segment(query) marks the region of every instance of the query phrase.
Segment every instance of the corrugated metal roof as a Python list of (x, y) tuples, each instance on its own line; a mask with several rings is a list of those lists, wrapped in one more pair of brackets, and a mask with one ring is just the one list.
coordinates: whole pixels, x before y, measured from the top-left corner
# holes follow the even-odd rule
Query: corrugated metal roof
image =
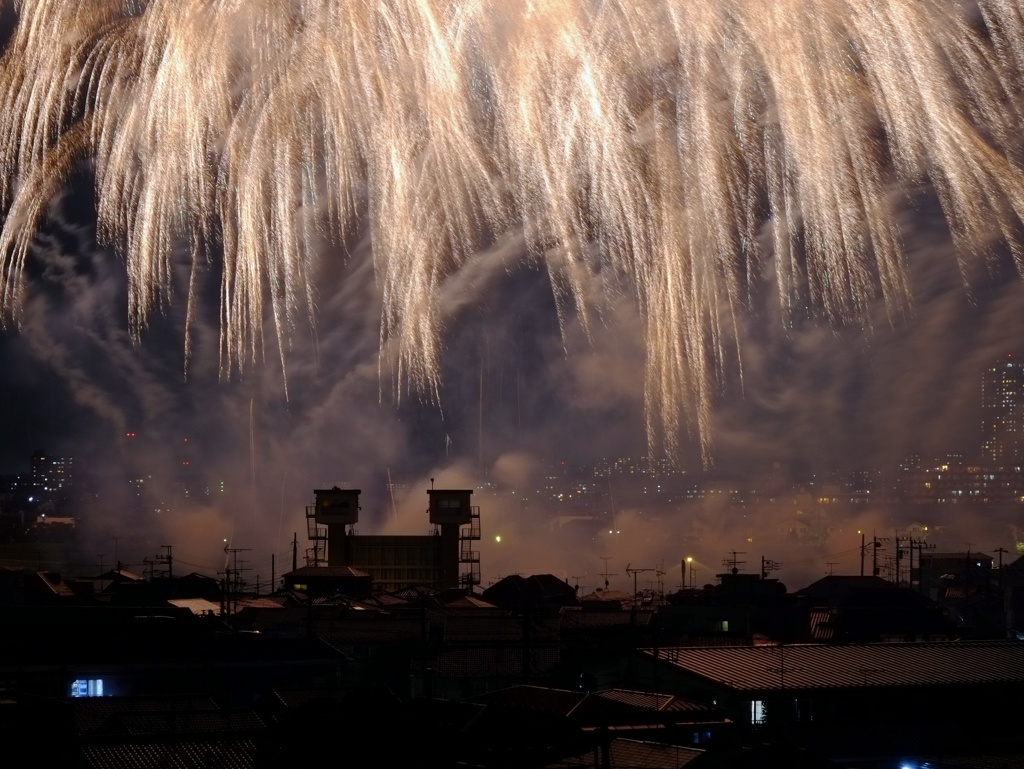
[(611, 744), (611, 761), (613, 767), (627, 767), (639, 769), (679, 769), (698, 757), (704, 751), (678, 746), (621, 739), (616, 739)]
[(673, 695), (617, 689), (612, 689), (596, 693), (596, 696), (637, 707), (650, 710), (665, 712), (705, 712), (710, 709), (706, 704), (680, 698)]
[(133, 735), (155, 735), (186, 734), (193, 735), (236, 732), (257, 732), (265, 730), (265, 726), (256, 714), (250, 711), (192, 711), (188, 712), (124, 713), (117, 716), (119, 731)]
[(148, 696), (150, 697), (107, 697), (85, 698), (72, 700), (74, 728), (78, 735), (90, 734), (100, 729), (113, 717), (125, 713), (166, 713), (208, 712), (215, 711), (220, 708), (212, 698), (202, 697)]
[(745, 691), (777, 691), (781, 689), (811, 689), (1024, 682), (1024, 642), (963, 642), (844, 645), (807, 645), (709, 648), (681, 647), (644, 651), (648, 654), (727, 687)]
[(159, 767), (169, 769), (204, 769), (213, 766), (223, 769), (251, 769), (255, 764), (257, 751), (254, 742), (246, 740), (229, 740), (176, 743), (172, 744), (139, 744), (84, 747), (82, 751), (86, 766), (96, 769), (131, 769), (135, 767)]
[(823, 642), (833, 640), (835, 630), (833, 614), (830, 609), (813, 609), (810, 613), (810, 619), (811, 637), (816, 641)]

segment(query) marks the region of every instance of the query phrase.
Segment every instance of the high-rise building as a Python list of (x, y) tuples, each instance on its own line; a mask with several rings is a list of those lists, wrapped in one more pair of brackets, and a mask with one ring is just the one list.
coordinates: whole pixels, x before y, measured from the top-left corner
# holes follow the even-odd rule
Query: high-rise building
[(986, 463), (998, 467), (1012, 467), (1024, 464), (1024, 362), (1011, 354), (998, 361), (985, 372), (982, 381), (982, 454)]
[(55, 492), (61, 490), (65, 490), (72, 485), (72, 473), (73, 459), (69, 457), (57, 457), (38, 450), (33, 453), (31, 460), (31, 474), (32, 484), (36, 491), (43, 492)]

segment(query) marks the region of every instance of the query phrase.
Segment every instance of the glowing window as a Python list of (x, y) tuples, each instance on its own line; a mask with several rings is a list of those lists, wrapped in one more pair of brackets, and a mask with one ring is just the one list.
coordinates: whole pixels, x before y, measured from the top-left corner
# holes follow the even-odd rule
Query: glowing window
[(91, 697), (100, 697), (104, 696), (104, 688), (102, 679), (77, 679), (71, 685), (70, 696), (74, 698)]
[(762, 700), (751, 701), (751, 722), (754, 724), (762, 724), (765, 720), (765, 702)]

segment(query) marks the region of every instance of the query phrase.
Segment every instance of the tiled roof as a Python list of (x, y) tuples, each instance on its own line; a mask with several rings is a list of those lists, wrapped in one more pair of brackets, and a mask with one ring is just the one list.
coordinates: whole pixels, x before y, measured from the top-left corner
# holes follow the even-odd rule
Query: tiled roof
[(674, 722), (691, 722), (691, 717), (679, 718), (680, 713), (699, 714), (701, 722), (710, 717), (714, 720), (721, 718), (717, 708), (671, 695), (615, 689), (592, 693), (525, 685), (517, 685), (473, 698), (474, 702), (562, 715), (567, 716), (584, 728), (592, 728), (599, 724), (629, 725), (666, 722), (664, 717), (651, 718), (654, 712), (675, 714), (667, 720)]
[(283, 575), (284, 578), (290, 578), (294, 580), (307, 579), (333, 579), (353, 577), (358, 578), (366, 578), (370, 576), (367, 572), (348, 566), (304, 566)]
[(248, 740), (201, 741), (167, 744), (139, 744), (84, 747), (82, 751), (85, 766), (95, 769), (129, 769), (155, 767), (163, 769), (206, 769), (213, 766), (223, 769), (251, 769), (255, 766), (257, 750), (255, 744)]
[(240, 599), (237, 603), (239, 609), (245, 608), (278, 609), (283, 609), (286, 601), (283, 597), (260, 596), (250, 598)]
[(673, 665), (730, 688), (747, 691), (897, 686), (1024, 682), (1024, 643), (993, 641), (989, 642), (954, 642), (906, 644), (812, 645), (704, 648), (682, 647), (643, 651)]
[(633, 594), (625, 591), (608, 589), (610, 590), (598, 590), (578, 598), (582, 602), (631, 602), (634, 598)]
[[(613, 739), (610, 744), (610, 758), (609, 762), (612, 767), (627, 767), (631, 769), (680, 769), (701, 755), (703, 751), (691, 748), (625, 739)], [(581, 769), (595, 766), (595, 752), (591, 749), (583, 754), (566, 758), (548, 765), (545, 769)]]
[(463, 595), (444, 602), (445, 607), (451, 609), (463, 608), (472, 609), (476, 608), (481, 609), (496, 609), (495, 605), (488, 602), (476, 596), (470, 595)]
[(85, 735), (93, 733), (101, 729), (114, 717), (124, 714), (155, 713), (168, 714), (172, 713), (209, 712), (218, 710), (218, 705), (210, 697), (101, 697), (72, 700), (74, 728), (77, 735)]
[[(157, 712), (123, 713), (116, 717), (116, 732), (134, 735), (162, 735), (181, 734), (196, 735), (222, 733), (257, 732), (265, 730), (263, 722), (252, 711), (190, 711), (186, 712)], [(115, 726), (111, 723), (103, 733), (110, 733), (110, 726)]]
[(336, 644), (357, 643), (373, 643), (420, 639), (423, 634), (422, 620), (415, 618), (398, 618), (375, 614), (363, 614), (354, 616), (348, 616), (330, 621), (321, 621), (315, 625), (317, 634), (326, 640)]
[(67, 583), (62, 580), (59, 575), (45, 572), (36, 572), (39, 578), (54, 594), (66, 597), (74, 597), (74, 592)]
[[(567, 630), (610, 627), (617, 626), (630, 626), (633, 622), (632, 613), (627, 610), (611, 612), (602, 611), (592, 612), (586, 611), (572, 610), (561, 613), (561, 622), (562, 628)], [(645, 610), (638, 610), (636, 614), (635, 622), (637, 626), (646, 627), (651, 623), (652, 612)]]
[[(523, 637), (524, 633), (523, 619), (518, 617), (500, 616), (475, 616), (471, 614), (467, 616), (450, 616), (445, 619), (445, 642), (470, 641), (490, 641), (494, 640), (517, 641)], [(542, 619), (531, 620), (529, 631), (532, 640), (548, 640), (557, 639), (558, 634), (557, 622), (549, 622)]]

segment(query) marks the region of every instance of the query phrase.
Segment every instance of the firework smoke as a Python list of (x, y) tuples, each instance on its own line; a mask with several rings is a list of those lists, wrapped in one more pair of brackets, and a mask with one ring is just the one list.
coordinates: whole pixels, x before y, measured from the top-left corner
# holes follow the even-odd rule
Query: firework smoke
[[(120, 249), (128, 263), (130, 327), (140, 333), (152, 309), (171, 299), (172, 253), (184, 244), (193, 250), (192, 308), (197, 276), (211, 258), (221, 259), (221, 366), (227, 373), (263, 355), (267, 321), (283, 357), (292, 332), (316, 316), (315, 260), (325, 234), (344, 246), (368, 228), (382, 297), (381, 344), (395, 349), (397, 381), (436, 396), (448, 288), (489, 253), (487, 246), (512, 229), (524, 232), (530, 259), (548, 269), (561, 316), (577, 311), (585, 329), (603, 297), (634, 296), (645, 326), (648, 437), (671, 452), (685, 422), (709, 449), (708, 407), (725, 340), (754, 280), (773, 275), (782, 308), (813, 308), (832, 321), (866, 321), (869, 302), (880, 293), (895, 314), (909, 298), (892, 191), (934, 185), (961, 255), (982, 254), (999, 237), (1019, 260), (1016, 232), (1024, 206), (1017, 85), (1024, 69), (1024, 4), (1016, 0), (980, 0), (966, 7), (946, 0), (506, 0), (296, 0), (26, 0), (13, 4), (19, 19), (0, 66), (0, 193), (9, 212), (0, 239), (0, 286), (6, 308), (16, 319), (25, 259), (48, 202), (84, 160), (94, 169), (100, 236)], [(769, 248), (758, 244), (763, 224), (770, 223)]]

